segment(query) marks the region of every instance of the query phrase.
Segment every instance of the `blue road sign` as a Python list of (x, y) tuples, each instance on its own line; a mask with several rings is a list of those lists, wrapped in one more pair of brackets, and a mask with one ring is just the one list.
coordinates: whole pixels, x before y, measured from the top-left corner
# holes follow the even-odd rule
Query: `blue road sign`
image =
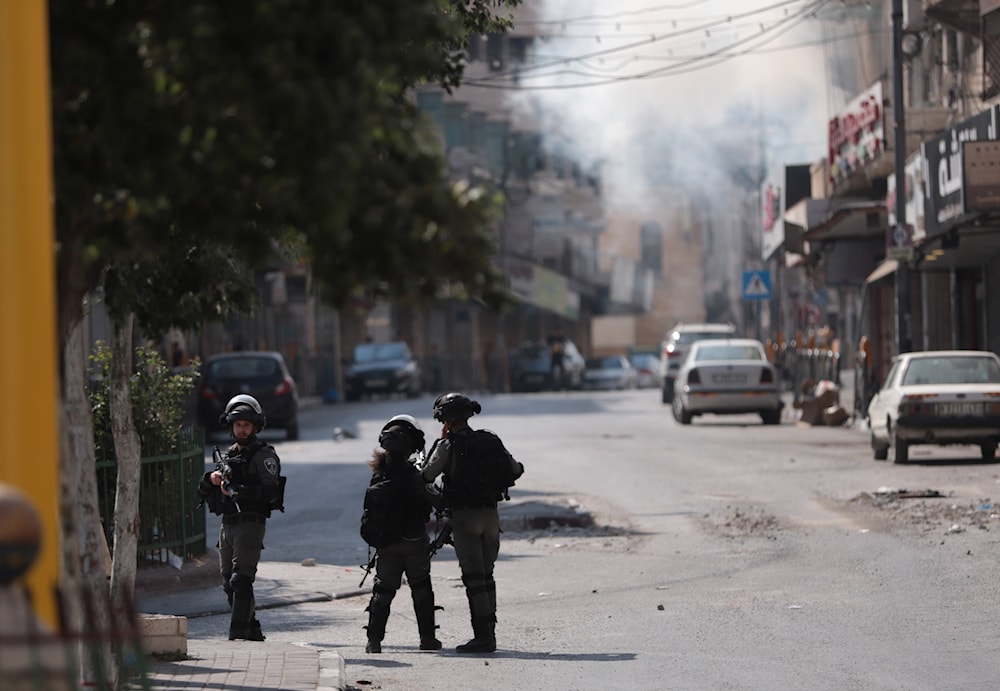
[(771, 291), (771, 281), (770, 272), (765, 270), (760, 270), (756, 271), (743, 271), (742, 296), (744, 300), (770, 300), (772, 296)]

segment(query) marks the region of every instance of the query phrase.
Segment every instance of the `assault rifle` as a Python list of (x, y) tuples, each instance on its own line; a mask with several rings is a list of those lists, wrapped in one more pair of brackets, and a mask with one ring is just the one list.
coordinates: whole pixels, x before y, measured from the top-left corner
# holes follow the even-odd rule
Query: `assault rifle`
[(362, 587), (365, 581), (370, 574), (372, 570), (375, 566), (377, 555), (377, 550), (373, 551), (370, 550), (370, 557), (367, 565), (363, 565), (359, 566), (365, 571), (365, 573), (358, 587)]
[(440, 548), (447, 544), (454, 544), (452, 537), (453, 529), (450, 520), (450, 514), (446, 511), (437, 511), (435, 515), (438, 529), (434, 538), (430, 543), (429, 548), (429, 559), (433, 557)]
[(236, 506), (238, 511), (241, 511), (238, 501), (238, 492), (232, 481), (232, 470), (227, 455), (222, 454), (218, 446), (214, 446), (213, 457), (216, 469), (220, 474), (222, 478), (221, 487), (233, 501)]

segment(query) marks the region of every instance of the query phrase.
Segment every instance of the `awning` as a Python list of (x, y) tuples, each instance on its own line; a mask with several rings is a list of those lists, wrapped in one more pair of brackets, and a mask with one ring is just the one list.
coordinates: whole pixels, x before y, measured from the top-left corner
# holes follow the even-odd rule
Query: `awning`
[(852, 238), (857, 239), (885, 234), (888, 221), (887, 210), (884, 202), (866, 201), (843, 202), (832, 206), (826, 217), (819, 223), (807, 229), (804, 235), (804, 240), (812, 242)]
[(871, 272), (865, 280), (865, 284), (872, 284), (893, 274), (898, 269), (898, 261), (894, 259), (887, 259), (882, 262), (875, 270)]

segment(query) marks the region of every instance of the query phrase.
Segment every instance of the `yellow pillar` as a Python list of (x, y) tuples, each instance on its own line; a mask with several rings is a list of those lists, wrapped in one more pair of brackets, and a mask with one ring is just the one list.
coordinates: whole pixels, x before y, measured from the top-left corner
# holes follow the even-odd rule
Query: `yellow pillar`
[(54, 256), (53, 185), (47, 4), (45, 0), (0, 0), (0, 364), (2, 368), (3, 394), (0, 398), (0, 437), (6, 446), (0, 457), (0, 481), (20, 489), (31, 499), (43, 522), (42, 550), (25, 578), (34, 595), (36, 613), (54, 628), (58, 624), (53, 588), (58, 583), (59, 559), (58, 492), (58, 374)]

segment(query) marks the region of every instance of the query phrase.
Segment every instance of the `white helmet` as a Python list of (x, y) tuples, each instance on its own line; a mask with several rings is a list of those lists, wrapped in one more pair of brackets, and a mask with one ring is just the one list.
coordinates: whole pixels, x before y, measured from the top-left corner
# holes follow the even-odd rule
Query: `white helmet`
[(238, 394), (230, 399), (226, 406), (225, 411), (220, 418), (220, 424), (231, 427), (233, 422), (237, 420), (245, 420), (253, 423), (257, 432), (261, 432), (266, 425), (266, 420), (261, 405), (254, 397), (247, 394)]
[(404, 453), (408, 456), (414, 453), (423, 452), (425, 444), (425, 437), (421, 427), (415, 418), (406, 414), (401, 414), (393, 417), (384, 425), (379, 436), (380, 446), (393, 453)]

